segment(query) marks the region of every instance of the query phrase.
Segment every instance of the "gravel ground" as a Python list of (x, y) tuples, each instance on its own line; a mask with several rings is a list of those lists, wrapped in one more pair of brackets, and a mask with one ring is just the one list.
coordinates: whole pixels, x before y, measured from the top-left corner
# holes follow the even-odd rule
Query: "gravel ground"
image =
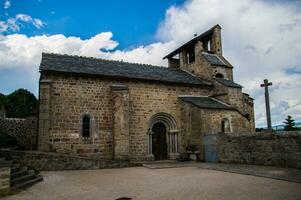
[(217, 200), (229, 199), (233, 200), (237, 199), (242, 200), (254, 199), (258, 200), (263, 199), (267, 200), (272, 199), (301, 200), (301, 184), (267, 178), (203, 169), (195, 167), (188, 167), (161, 169), (150, 169), (142, 167), (136, 167), (134, 168), (110, 169), (99, 170), (69, 171), (42, 172), (45, 180), (17, 194), (3, 198), (5, 200), (67, 200), (114, 200), (123, 197), (128, 197), (134, 199), (139, 199), (148, 200), (146, 199), (158, 200), (165, 199), (180, 200), (219, 199)]

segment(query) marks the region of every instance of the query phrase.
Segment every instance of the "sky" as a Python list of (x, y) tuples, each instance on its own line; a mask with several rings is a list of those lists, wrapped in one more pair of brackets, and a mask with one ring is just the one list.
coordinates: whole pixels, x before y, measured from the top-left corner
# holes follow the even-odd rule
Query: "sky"
[(42, 52), (46, 52), (97, 57), (101, 58), (156, 65), (167, 66), (166, 61), (161, 59), (171, 51), (193, 37), (195, 33), (200, 34), (216, 24), (220, 24), (222, 28), (223, 55), (234, 65), (234, 81), (244, 86), (243, 91), (250, 94), (254, 99), (256, 126), (261, 127), (266, 126), (264, 95), (264, 89), (259, 87), (265, 78), (269, 79), (273, 84), (270, 88), (270, 94), (272, 118), (273, 125), (281, 124), (288, 114), (297, 120), (301, 120), (301, 10), (301, 1), (295, 0), (175, 0), (129, 0), (125, 1), (119, 0), (104, 1), (100, 0), (80, 1), (60, 0), (0, 0), (0, 93), (8, 94), (19, 88), (26, 88), (37, 96), (38, 92), (39, 66)]

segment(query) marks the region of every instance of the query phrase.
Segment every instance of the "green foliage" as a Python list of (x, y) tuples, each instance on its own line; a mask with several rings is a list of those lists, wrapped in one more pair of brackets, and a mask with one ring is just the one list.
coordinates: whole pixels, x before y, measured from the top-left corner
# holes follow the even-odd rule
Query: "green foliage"
[(5, 108), (8, 103), (8, 100), (5, 95), (4, 95), (0, 93), (0, 109), (3, 105)]
[(284, 130), (287, 131), (299, 130), (298, 129), (296, 126), (295, 128), (295, 121), (289, 114), (288, 116), (283, 123), (285, 124)]
[(5, 132), (2, 130), (0, 130), (0, 149), (2, 148), (6, 148), (15, 147), (19, 144), (18, 143), (16, 139), (9, 135)]
[(31, 114), (37, 107), (38, 103), (38, 101), (34, 95), (27, 90), (25, 89), (19, 89), (6, 96), (3, 101), (5, 102), (4, 104), (6, 108), (6, 116), (9, 118), (24, 118)]

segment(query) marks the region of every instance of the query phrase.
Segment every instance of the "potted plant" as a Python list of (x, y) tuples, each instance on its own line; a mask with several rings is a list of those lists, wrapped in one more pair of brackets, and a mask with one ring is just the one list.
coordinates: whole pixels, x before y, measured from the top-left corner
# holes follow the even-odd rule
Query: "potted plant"
[(190, 160), (197, 160), (198, 162), (199, 158), (199, 152), (197, 146), (198, 145), (189, 145), (186, 147), (186, 151)]

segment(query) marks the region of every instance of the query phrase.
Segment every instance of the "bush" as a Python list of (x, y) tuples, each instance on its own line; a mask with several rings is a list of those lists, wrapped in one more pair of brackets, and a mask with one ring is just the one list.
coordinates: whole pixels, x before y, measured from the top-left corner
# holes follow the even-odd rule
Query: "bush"
[(3, 148), (17, 147), (18, 145), (17, 139), (9, 135), (5, 132), (2, 130), (0, 130), (0, 149)]

